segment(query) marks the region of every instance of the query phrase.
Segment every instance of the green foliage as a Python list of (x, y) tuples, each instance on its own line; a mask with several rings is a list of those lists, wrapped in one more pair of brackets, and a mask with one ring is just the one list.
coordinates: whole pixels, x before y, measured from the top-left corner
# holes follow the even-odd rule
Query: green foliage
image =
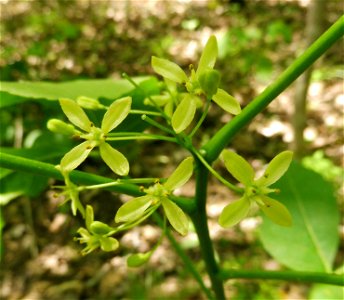
[(344, 169), (340, 167), (335, 165), (330, 159), (326, 158), (323, 151), (319, 150), (314, 152), (311, 156), (303, 157), (302, 162), (303, 166), (316, 172), (323, 176), (326, 180), (333, 182), (338, 182), (340, 185), (344, 175)]
[(260, 237), (264, 247), (273, 257), (286, 266), (295, 270), (322, 271), (331, 272), (333, 269), (333, 263), (338, 247), (338, 239), (337, 230), (339, 223), (339, 213), (338, 208), (334, 194), (333, 187), (328, 183), (319, 175), (311, 171), (304, 168), (297, 163), (293, 163), (285, 175), (274, 187), (280, 189), (282, 192), (274, 197), (284, 203), (290, 212), (293, 218), (293, 226), (287, 229), (277, 226), (266, 220), (263, 223), (260, 230)]

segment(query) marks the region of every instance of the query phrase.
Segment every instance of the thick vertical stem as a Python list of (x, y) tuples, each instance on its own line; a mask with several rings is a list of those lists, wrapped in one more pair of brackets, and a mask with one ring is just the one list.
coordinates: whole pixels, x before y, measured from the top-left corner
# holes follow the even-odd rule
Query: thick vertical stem
[[(300, 159), (305, 153), (306, 147), (304, 139), (304, 133), (307, 123), (307, 96), (313, 67), (310, 67), (300, 76), (296, 82), (295, 88), (294, 105), (294, 111), (292, 117), (292, 122), (294, 134), (293, 148), (294, 152), (294, 158)], [(306, 34), (306, 42), (308, 48), (321, 34), (323, 30), (326, 13), (326, 1), (314, 1), (309, 4), (307, 15)]]
[(224, 289), (223, 285), (223, 281), (218, 276), (219, 271), (219, 267), (216, 262), (214, 252), (213, 243), (210, 237), (207, 219), (206, 209), (207, 191), (208, 178), (209, 172), (197, 158), (196, 163), (197, 164), (196, 171), (196, 211), (190, 215), (193, 222), (197, 233), (200, 245), (201, 252), (206, 265), (206, 268), (211, 281), (213, 291), (214, 291), (216, 300), (220, 300), (225, 299)]

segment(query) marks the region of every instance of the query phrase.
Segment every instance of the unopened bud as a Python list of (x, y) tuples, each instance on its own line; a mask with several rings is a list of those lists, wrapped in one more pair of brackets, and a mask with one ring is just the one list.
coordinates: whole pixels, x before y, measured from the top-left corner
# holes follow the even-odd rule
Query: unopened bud
[(90, 231), (95, 234), (102, 235), (108, 234), (112, 229), (111, 227), (106, 224), (99, 221), (94, 221), (90, 226)]
[(51, 131), (53, 132), (62, 134), (67, 135), (73, 135), (77, 132), (78, 132), (73, 125), (69, 124), (66, 123), (58, 119), (50, 119), (47, 124), (47, 128)]
[(77, 104), (79, 104), (82, 108), (94, 110), (99, 109), (103, 109), (106, 107), (103, 105), (96, 99), (91, 98), (83, 96), (81, 96), (76, 99)]
[(199, 83), (202, 89), (206, 94), (207, 96), (211, 98), (217, 92), (220, 81), (220, 73), (217, 71), (212, 69), (208, 69), (200, 74), (199, 79)]

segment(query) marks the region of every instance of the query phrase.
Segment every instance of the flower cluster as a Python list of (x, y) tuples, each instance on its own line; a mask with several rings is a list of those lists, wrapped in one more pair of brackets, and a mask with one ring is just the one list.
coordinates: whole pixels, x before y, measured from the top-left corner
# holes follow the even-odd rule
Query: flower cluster
[(256, 180), (254, 179), (255, 175), (254, 171), (250, 164), (242, 157), (234, 152), (227, 150), (223, 150), (222, 157), (227, 169), (233, 176), (235, 178), (245, 186), (245, 191), (243, 197), (227, 205), (223, 210), (219, 218), (219, 224), (224, 227), (229, 227), (236, 224), (246, 217), (252, 204), (256, 203), (266, 216), (275, 223), (282, 226), (291, 226), (292, 220), (289, 212), (283, 204), (265, 195), (274, 192), (278, 192), (278, 190), (269, 188), (269, 186), (279, 180), (287, 170), (291, 162), (293, 154), (291, 151), (285, 151), (279, 154), (271, 160), (262, 176)]
[(193, 173), (193, 157), (185, 158), (170, 176), (167, 181), (162, 184), (158, 182), (154, 185), (144, 190), (146, 195), (133, 199), (121, 206), (117, 212), (114, 220), (119, 223), (122, 222), (135, 222), (140, 219), (144, 219), (156, 210), (161, 204), (167, 217), (167, 218), (174, 229), (182, 235), (186, 235), (188, 231), (188, 219), (185, 214), (170, 198), (174, 190), (179, 188), (187, 182)]
[(87, 205), (86, 210), (86, 217), (85, 215), (86, 222), (86, 228), (81, 227), (78, 231), (81, 237), (74, 239), (84, 244), (88, 245), (82, 250), (82, 254), (84, 255), (88, 254), (97, 248), (101, 248), (102, 250), (107, 252), (116, 250), (119, 246), (119, 242), (114, 238), (109, 236), (113, 235), (117, 230), (111, 227), (106, 224), (99, 221), (94, 221), (94, 215), (92, 206)]
[[(210, 100), (211, 99), (226, 111), (235, 115), (240, 113), (241, 109), (237, 100), (222, 89), (219, 88), (220, 76), (219, 72), (213, 69), (215, 64), (218, 52), (217, 41), (215, 36), (211, 36), (207, 42), (203, 51), (196, 71), (191, 65), (190, 68), (191, 73), (189, 77), (186, 74), (178, 65), (171, 61), (153, 56), (151, 63), (155, 72), (164, 78), (170, 88), (170, 93), (153, 99), (157, 104), (165, 107), (165, 111), (168, 115), (172, 115), (171, 124), (176, 133), (180, 133), (188, 127), (194, 118), (197, 106), (199, 105), (200, 100), (199, 96), (203, 94)], [(176, 100), (180, 100), (176, 96), (176, 91), (175, 84), (183, 84), (188, 92), (182, 94), (182, 98), (173, 113), (172, 112)]]
[(95, 147), (99, 147), (100, 155), (104, 161), (110, 168), (115, 173), (121, 176), (127, 175), (129, 171), (129, 164), (125, 156), (106, 142), (107, 134), (118, 126), (127, 116), (130, 110), (132, 99), (128, 97), (116, 100), (112, 103), (104, 115), (100, 128), (96, 127), (89, 119), (85, 112), (78, 103), (70, 99), (60, 99), (59, 101), (63, 111), (71, 123), (83, 131), (76, 130), (73, 125), (57, 120), (50, 120), (47, 127), (54, 131), (59, 131), (63, 133), (70, 134), (77, 136), (85, 141), (75, 147), (65, 154), (60, 163), (60, 168), (65, 172), (69, 172), (77, 168), (88, 156)]

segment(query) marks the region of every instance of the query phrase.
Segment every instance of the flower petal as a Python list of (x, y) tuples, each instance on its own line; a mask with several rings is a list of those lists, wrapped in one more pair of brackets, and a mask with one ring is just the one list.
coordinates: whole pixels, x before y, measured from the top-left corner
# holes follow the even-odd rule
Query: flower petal
[(101, 143), (99, 146), (100, 154), (103, 160), (110, 168), (113, 172), (121, 176), (126, 176), (129, 172), (129, 165), (128, 161), (124, 155), (122, 153), (115, 149), (107, 143)]
[(225, 149), (222, 153), (222, 157), (224, 161), (226, 167), (229, 172), (240, 182), (247, 186), (251, 184), (254, 178), (254, 171), (250, 164), (241, 156), (232, 151), (226, 150)]
[(67, 117), (71, 123), (72, 123), (78, 127), (88, 132), (91, 130), (91, 122), (82, 108), (74, 101), (70, 99), (63, 98), (58, 100), (64, 113)]
[(208, 40), (203, 50), (198, 66), (196, 73), (197, 77), (208, 68), (213, 68), (215, 64), (218, 53), (217, 41), (215, 36), (213, 34)]
[(119, 246), (119, 243), (117, 239), (110, 237), (101, 237), (99, 240), (101, 249), (104, 251), (108, 252), (116, 250)]
[(213, 96), (212, 100), (217, 104), (223, 109), (227, 112), (228, 112), (235, 115), (239, 114), (241, 112), (241, 108), (239, 102), (232, 96), (222, 89), (218, 89), (216, 94)]
[(249, 211), (250, 207), (250, 200), (245, 197), (242, 198), (231, 203), (226, 206), (223, 210), (219, 218), (219, 224), (223, 227), (227, 228), (237, 224), (238, 223), (246, 217)]
[(106, 134), (112, 130), (120, 124), (127, 116), (130, 110), (132, 101), (131, 97), (124, 97), (113, 102), (108, 109), (105, 114), (102, 121), (101, 128), (103, 133)]
[(61, 168), (64, 172), (69, 172), (73, 170), (79, 166), (87, 157), (94, 147), (94, 143), (90, 141), (86, 141), (73, 148), (67, 153), (66, 153), (62, 159), (60, 164)]
[(171, 80), (178, 83), (186, 82), (187, 81), (187, 77), (184, 71), (176, 64), (175, 63), (165, 59), (158, 58), (154, 56), (152, 56), (151, 63), (153, 68), (155, 72), (163, 77)]
[(95, 221), (90, 224), (90, 232), (92, 232), (94, 234), (101, 235), (105, 235), (112, 231), (113, 229), (108, 225), (102, 222), (98, 221)]
[(172, 126), (176, 133), (179, 133), (186, 129), (190, 124), (194, 118), (197, 106), (197, 96), (193, 95), (187, 94), (185, 96), (179, 104), (173, 114), (171, 122), (172, 122)]
[(182, 235), (184, 236), (188, 233), (189, 221), (182, 209), (173, 202), (167, 198), (164, 198), (162, 201), (163, 208), (167, 218), (174, 229)]
[(287, 208), (281, 203), (280, 202), (266, 196), (260, 194), (259, 198), (263, 201), (264, 205), (259, 201), (257, 201), (258, 204), (260, 208), (269, 219), (275, 223), (279, 225), (288, 227), (292, 225), (292, 218)]
[(154, 197), (150, 195), (145, 195), (131, 200), (122, 205), (118, 210), (115, 217), (115, 222), (119, 223), (120, 222), (131, 222), (136, 220), (140, 218), (152, 203), (154, 199)]
[(268, 165), (262, 177), (260, 178), (256, 181), (257, 185), (262, 186), (268, 186), (274, 183), (282, 177), (289, 167), (290, 164), (292, 160), (293, 155), (293, 151), (283, 151), (272, 159)]
[(163, 185), (166, 189), (171, 191), (180, 187), (186, 183), (189, 179), (191, 176), (193, 172), (193, 157), (189, 157), (185, 159), (184, 159), (175, 170), (169, 177), (165, 183)]
[(93, 222), (94, 220), (94, 216), (93, 207), (89, 205), (87, 205), (86, 208), (86, 221), (85, 219), (87, 229), (90, 231), (90, 226)]

